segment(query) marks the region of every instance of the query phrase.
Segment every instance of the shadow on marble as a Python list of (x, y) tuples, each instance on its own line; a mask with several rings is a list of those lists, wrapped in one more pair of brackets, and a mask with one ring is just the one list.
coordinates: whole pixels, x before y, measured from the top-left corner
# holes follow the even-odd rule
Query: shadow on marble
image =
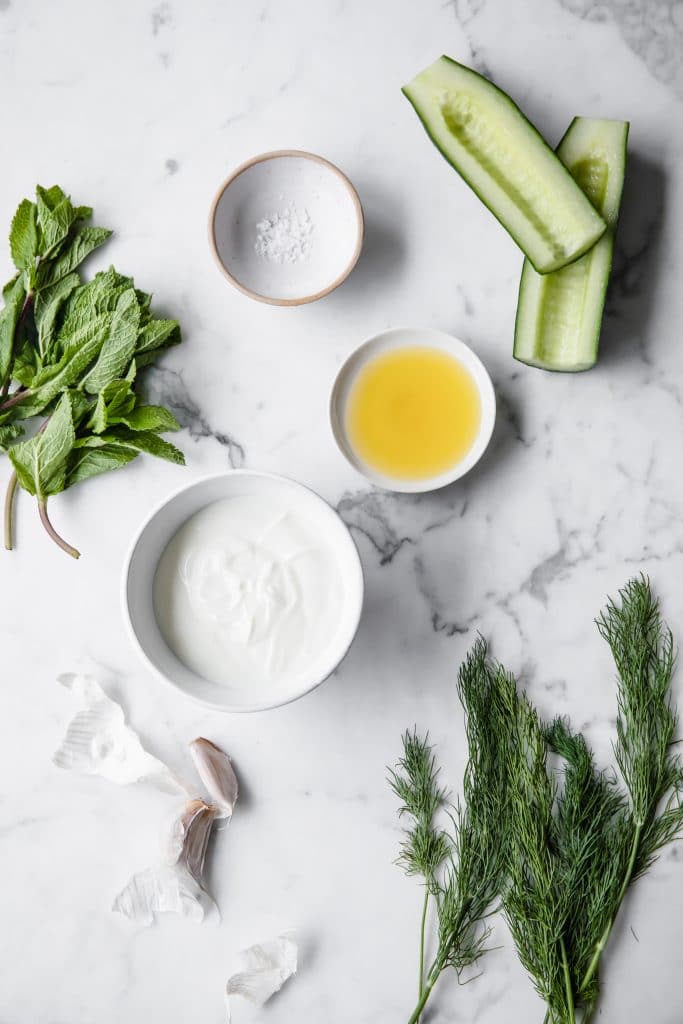
[[(371, 564), (367, 566), (364, 612), (356, 639), (346, 659), (330, 680), (331, 685), (321, 696), (331, 708), (340, 708), (342, 703), (355, 708), (361, 714), (379, 700), (386, 700), (387, 696), (400, 703), (413, 696), (428, 696), (431, 701), (446, 696), (452, 680), (434, 671), (435, 661), (434, 633), (439, 631), (430, 623), (431, 611), (427, 597), (416, 586), (412, 563), (406, 567), (401, 581), (397, 583), (395, 574)], [(431, 678), (429, 694), (424, 694), (422, 681), (426, 678)], [(368, 670), (368, 666), (379, 666), (378, 675)], [(372, 686), (368, 686), (368, 679), (372, 679)]]
[(376, 291), (385, 284), (393, 280), (405, 261), (406, 255), (406, 241), (398, 226), (401, 222), (400, 211), (388, 195), (371, 188), (364, 188), (361, 180), (358, 189), (363, 207), (365, 222), (365, 233), (363, 247), (356, 267), (344, 285), (330, 296), (331, 301), (337, 299), (346, 303), (351, 298)]
[(242, 812), (251, 810), (254, 805), (254, 796), (250, 784), (246, 779), (246, 768), (243, 773), (239, 760), (234, 758), (230, 752), (229, 745), (221, 741), (217, 741), (219, 745), (229, 753), (238, 782), (239, 790), (238, 795), (237, 810)]
[(624, 359), (634, 353), (647, 362), (647, 330), (656, 301), (661, 269), (660, 256), (666, 208), (667, 177), (664, 169), (639, 153), (629, 153), (624, 191), (616, 239), (613, 268), (606, 302), (601, 341), (601, 362), (610, 362)]

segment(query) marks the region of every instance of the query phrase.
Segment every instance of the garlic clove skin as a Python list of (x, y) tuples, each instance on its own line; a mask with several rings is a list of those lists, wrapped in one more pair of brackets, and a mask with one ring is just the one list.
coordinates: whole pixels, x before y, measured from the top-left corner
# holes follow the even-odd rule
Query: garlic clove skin
[(228, 755), (206, 738), (201, 737), (192, 741), (189, 745), (191, 755), (196, 769), (211, 799), (219, 812), (217, 816), (222, 819), (231, 818), (238, 796), (238, 782)]
[(145, 750), (136, 732), (126, 724), (123, 710), (119, 704), (108, 696), (94, 677), (78, 673), (69, 673), (58, 676), (58, 681), (73, 693), (82, 706), (69, 724), (60, 746), (53, 756), (53, 761), (58, 767), (86, 775), (98, 775), (110, 781), (125, 785), (141, 781), (149, 781), (168, 792), (187, 791), (165, 764)]
[(262, 1007), (285, 983), (297, 971), (298, 945), (290, 935), (282, 935), (268, 942), (252, 946), (238, 954), (238, 970), (229, 977), (226, 987), (227, 1024), (231, 1022), (231, 997), (240, 996), (247, 1000), (255, 1006)]
[(200, 924), (208, 910), (215, 905), (204, 889), (184, 866), (166, 864), (150, 868), (133, 876), (127, 885), (115, 899), (111, 909), (144, 926), (151, 925), (159, 913), (174, 913)]
[(135, 874), (114, 901), (112, 909), (138, 923), (149, 926), (160, 913), (175, 913), (200, 923), (209, 909), (216, 906), (204, 887), (202, 876), (205, 858), (212, 827), (217, 815), (216, 807), (198, 799), (187, 803), (173, 827), (169, 847), (169, 862)]

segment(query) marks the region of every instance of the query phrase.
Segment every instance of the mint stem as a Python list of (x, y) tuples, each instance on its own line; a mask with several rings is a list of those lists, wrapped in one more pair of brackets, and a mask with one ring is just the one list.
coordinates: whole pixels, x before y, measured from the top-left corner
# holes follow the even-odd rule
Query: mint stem
[(10, 478), (6, 494), (4, 512), (4, 545), (7, 550), (11, 551), (13, 547), (12, 540), (13, 503), (18, 481), (17, 475), (14, 470)]
[[(30, 389), (26, 388), (21, 388), (15, 392), (0, 405), (0, 412), (7, 411), (30, 395)], [(3, 389), (1, 398), (5, 396), (7, 392), (6, 389), (8, 382)]]
[(57, 532), (54, 528), (49, 518), (47, 511), (47, 498), (38, 501), (40, 519), (46, 531), (53, 541), (64, 551), (72, 557), (76, 559), (80, 558), (80, 552), (74, 547), (66, 542)]

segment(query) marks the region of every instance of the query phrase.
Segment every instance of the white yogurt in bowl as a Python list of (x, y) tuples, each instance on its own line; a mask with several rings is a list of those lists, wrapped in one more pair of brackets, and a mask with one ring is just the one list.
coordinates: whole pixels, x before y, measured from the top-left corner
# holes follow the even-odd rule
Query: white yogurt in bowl
[(124, 609), (136, 644), (152, 669), (179, 688), (207, 704), (227, 710), (257, 710), (285, 703), (311, 690), (334, 670), (350, 645), (357, 628), (362, 602), (362, 574), (356, 546), (338, 515), (315, 493), (285, 478), (245, 471), (236, 471), (194, 483), (163, 504), (145, 523), (132, 547), (124, 575)]
[(327, 648), (343, 609), (344, 589), (334, 549), (324, 537), (311, 535), (311, 522), (294, 501), (277, 499), (264, 502), (254, 495), (240, 495), (215, 502), (193, 515), (174, 536), (162, 554), (154, 580), (154, 602), (156, 618), (167, 643), (185, 665), (210, 681), (225, 685), (240, 677), (248, 689), (260, 686), (263, 680), (284, 679), (314, 670)]

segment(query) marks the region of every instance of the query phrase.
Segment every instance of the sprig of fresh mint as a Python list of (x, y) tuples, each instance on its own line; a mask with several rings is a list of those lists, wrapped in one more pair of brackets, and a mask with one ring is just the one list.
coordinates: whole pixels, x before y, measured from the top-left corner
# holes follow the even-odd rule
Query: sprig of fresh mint
[[(159, 435), (180, 428), (173, 414), (161, 406), (145, 405), (136, 386), (140, 369), (152, 363), (167, 348), (181, 341), (178, 321), (155, 318), (151, 311), (151, 296), (136, 288), (133, 279), (121, 275), (112, 267), (84, 283), (79, 268), (88, 255), (105, 242), (112, 232), (88, 225), (93, 211), (88, 207), (76, 207), (58, 185), (48, 189), (36, 187), (36, 202), (24, 198), (14, 216), (10, 232), (10, 252), (17, 272), (3, 289), (4, 308), (0, 312), (0, 451), (7, 451), (14, 468), (5, 503), (5, 546), (11, 550), (13, 500), (17, 484), (36, 497), (41, 519), (51, 539), (75, 558), (80, 553), (57, 534), (47, 514), (48, 498), (90, 477), (122, 467), (144, 452), (184, 465), (184, 454)], [(24, 434), (24, 421), (42, 415), (43, 423), (29, 440), (17, 440)]]

